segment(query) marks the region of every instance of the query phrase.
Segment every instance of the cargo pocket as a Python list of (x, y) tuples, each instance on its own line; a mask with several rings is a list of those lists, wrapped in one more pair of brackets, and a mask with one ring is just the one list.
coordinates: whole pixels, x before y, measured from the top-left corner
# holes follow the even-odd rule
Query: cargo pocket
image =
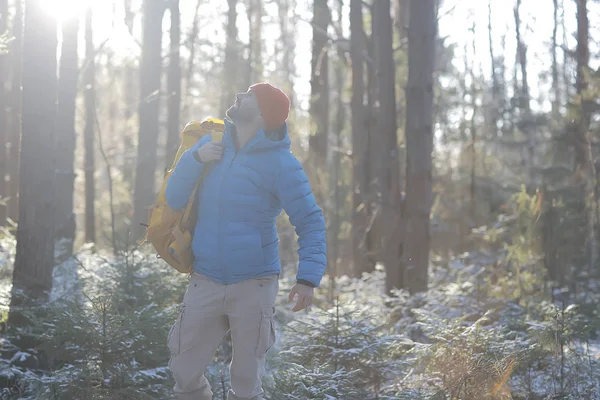
[(260, 357), (264, 356), (270, 349), (274, 345), (276, 337), (275, 335), (274, 312), (274, 307), (270, 306), (262, 306), (261, 309), (261, 316), (259, 338), (258, 345), (256, 351), (256, 355)]
[(181, 305), (178, 317), (174, 324), (171, 328), (168, 335), (167, 342), (167, 346), (172, 357), (176, 356), (180, 353), (181, 347), (181, 337), (183, 325), (183, 318), (185, 309), (185, 305)]

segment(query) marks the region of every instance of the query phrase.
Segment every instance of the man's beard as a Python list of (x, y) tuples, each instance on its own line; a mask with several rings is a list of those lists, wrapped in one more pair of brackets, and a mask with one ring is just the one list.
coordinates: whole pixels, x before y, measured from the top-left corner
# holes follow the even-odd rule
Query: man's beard
[(234, 105), (233, 105), (227, 109), (225, 114), (229, 119), (233, 121), (234, 117), (235, 118), (237, 110), (236, 109), (237, 107), (235, 103)]
[(252, 115), (248, 112), (251, 111), (247, 109), (245, 110), (240, 108), (237, 102), (229, 108), (226, 112), (226, 116), (234, 123), (243, 123), (252, 120)]

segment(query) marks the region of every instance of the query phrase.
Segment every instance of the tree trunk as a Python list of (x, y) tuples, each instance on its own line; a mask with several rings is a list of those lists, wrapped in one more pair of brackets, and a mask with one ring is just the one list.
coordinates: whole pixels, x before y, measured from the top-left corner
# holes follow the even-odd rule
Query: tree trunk
[(367, 209), (368, 220), (367, 233), (367, 256), (373, 270), (377, 262), (381, 260), (381, 243), (382, 233), (380, 227), (382, 223), (381, 216), (382, 212), (380, 198), (380, 183), (378, 179), (380, 166), (377, 160), (380, 160), (383, 149), (382, 142), (384, 137), (380, 133), (379, 119), (378, 116), (377, 79), (375, 59), (375, 38), (374, 36), (376, 21), (371, 12), (371, 34), (367, 44), (367, 53), (368, 57), (367, 66), (367, 128), (368, 132), (367, 139), (367, 150), (368, 156), (366, 161), (368, 168), (367, 176), (368, 178), (368, 187), (365, 193), (369, 207)]
[(396, 4), (396, 23), (401, 44), (406, 40), (408, 26), (409, 24), (409, 17), (410, 13), (409, 9), (410, 5), (410, 0), (398, 0)]
[[(499, 67), (500, 71), (499, 75), (502, 83), (501, 88), (501, 103), (500, 108), (504, 111), (504, 104), (506, 100), (507, 72), (507, 68), (504, 54), (507, 54), (506, 47), (506, 32), (501, 37), (501, 49), (500, 54), (502, 54), (500, 65)], [(512, 135), (512, 130), (507, 129), (512, 128), (511, 123), (511, 118), (512, 112), (502, 112), (499, 115), (502, 122), (502, 128), (500, 131), (504, 135)]]
[(94, 144), (95, 110), (95, 53), (93, 41), (92, 18), (92, 9), (88, 6), (85, 19), (85, 26), (86, 67), (83, 78), (85, 90), (84, 94), (85, 112), (84, 145), (85, 196), (85, 240), (88, 242), (95, 242), (96, 237), (95, 232), (95, 210), (94, 206), (95, 194), (95, 148)]
[(248, 25), (248, 40), (246, 64), (246, 72), (243, 86), (248, 87), (250, 86), (254, 79), (253, 61), (254, 53), (253, 54), (254, 46), (254, 30), (255, 26), (253, 22), (254, 9), (255, 5), (255, 0), (245, 0), (246, 9)]
[(72, 255), (76, 229), (75, 214), (73, 210), (74, 186), (75, 173), (74, 168), (74, 159), (76, 138), (75, 127), (75, 104), (77, 92), (78, 74), (78, 55), (77, 51), (78, 39), (78, 28), (79, 22), (77, 17), (73, 17), (62, 24), (63, 39), (60, 63), (58, 91), (58, 102), (56, 140), (56, 150), (57, 154), (56, 163), (56, 219), (55, 223), (56, 229), (55, 236), (57, 240), (63, 238), (68, 240), (65, 248), (67, 257)]
[(263, 73), (262, 68), (262, 22), (263, 8), (262, 1), (258, 0), (247, 0), (247, 13), (249, 33), (248, 58), (247, 65), (248, 69), (247, 76), (247, 86), (262, 80)]
[(560, 115), (560, 106), (561, 100), (559, 84), (558, 55), (557, 49), (558, 47), (557, 38), (559, 21), (558, 20), (558, 15), (559, 7), (558, 0), (553, 0), (554, 7), (553, 12), (553, 17), (554, 25), (553, 23), (552, 45), (552, 91), (553, 95), (552, 104), (552, 116), (556, 121)]
[(368, 134), (367, 119), (364, 101), (365, 94), (364, 79), (364, 71), (366, 47), (363, 23), (362, 0), (350, 0), (350, 54), (352, 62), (352, 96), (351, 100), (352, 120), (352, 153), (353, 171), (352, 226), (353, 272), (355, 276), (359, 277), (365, 272), (373, 271), (373, 264), (368, 261), (367, 254), (368, 250), (367, 231), (370, 204), (368, 200), (368, 174), (369, 170), (368, 161)]
[[(340, 212), (344, 207), (343, 202), (341, 199), (339, 183), (340, 177), (341, 160), (340, 156), (341, 152), (341, 136), (344, 129), (345, 113), (343, 96), (345, 85), (345, 76), (344, 72), (345, 68), (343, 52), (339, 50), (339, 55), (335, 65), (336, 95), (336, 114), (334, 124), (334, 144), (335, 148), (331, 157), (330, 176), (330, 180), (329, 184), (332, 201), (331, 202), (330, 216), (331, 220), (330, 229), (328, 233), (329, 239), (328, 263), (330, 275), (339, 276), (338, 265), (338, 260), (340, 253), (339, 248)], [(333, 301), (333, 293), (330, 293), (330, 300)]]
[[(588, 86), (585, 73), (589, 65), (590, 54), (589, 51), (589, 22), (587, 12), (587, 0), (576, 0), (577, 6), (577, 47), (576, 51), (577, 63), (576, 88), (577, 94), (580, 95), (584, 93)], [(589, 127), (584, 127), (586, 131)]]
[[(124, 112), (127, 123), (122, 127), (121, 134), (123, 142), (122, 167), (123, 181), (128, 189), (129, 199), (129, 204), (133, 204), (134, 173), (136, 153), (137, 151), (133, 138), (132, 129), (133, 124), (129, 123), (133, 116), (137, 115), (139, 87), (135, 84), (138, 83), (137, 76), (137, 68), (133, 59), (128, 59), (124, 67), (124, 94), (125, 108)], [(133, 28), (136, 14), (132, 8), (131, 0), (124, 0), (125, 24), (133, 38), (134, 36)]]
[(374, 25), (373, 38), (375, 46), (375, 63), (377, 74), (377, 98), (379, 105), (379, 128), (377, 133), (380, 137), (383, 152), (379, 154), (377, 177), (381, 192), (382, 241), (381, 258), (386, 269), (386, 286), (388, 293), (394, 288), (403, 288), (402, 278), (403, 274), (401, 259), (402, 252), (399, 227), (401, 223), (400, 214), (400, 170), (398, 158), (396, 111), (395, 86), (395, 65), (393, 57), (393, 29), (391, 17), (391, 5), (389, 0), (379, 0), (373, 3), (373, 17)]
[[(7, 145), (8, 139), (7, 134), (6, 101), (5, 78), (7, 69), (8, 54), (0, 54), (0, 226), (5, 225), (7, 214), (7, 207), (4, 201), (8, 196), (7, 183), (6, 176), (8, 176), (7, 165)], [(8, 23), (8, 0), (0, 0), (0, 34), (6, 32)]]
[(589, 23), (587, 11), (587, 0), (577, 0), (577, 46), (576, 53), (577, 65), (576, 88), (577, 94), (581, 101), (580, 114), (575, 128), (576, 136), (576, 151), (575, 151), (577, 170), (582, 180), (588, 217), (587, 224), (588, 268), (595, 268), (598, 257), (597, 243), (595, 237), (598, 196), (595, 190), (596, 184), (596, 175), (589, 129), (591, 120), (590, 110), (593, 106), (589, 100), (584, 98), (588, 85), (586, 77), (586, 72), (589, 67), (590, 54), (589, 49)]
[(225, 116), (227, 109), (235, 102), (235, 94), (240, 90), (237, 86), (238, 79), (237, 72), (237, 66), (239, 58), (239, 46), (237, 38), (237, 11), (236, 13), (237, 0), (228, 0), (228, 18), (226, 30), (226, 35), (227, 39), (226, 43), (224, 69), (223, 90), (222, 90), (220, 115)]
[[(119, 102), (120, 98), (116, 96), (111, 96), (108, 102), (108, 134), (109, 143), (107, 147), (107, 150), (112, 153), (111, 163), (116, 164), (117, 160), (116, 153), (120, 153), (118, 139), (119, 138), (117, 126), (121, 121)], [(122, 82), (123, 76), (123, 69), (121, 65), (115, 67), (115, 62), (114, 60), (115, 54), (114, 50), (110, 48), (106, 50), (106, 73), (110, 76), (114, 76), (114, 79), (109, 83), (107, 88), (110, 94), (116, 91), (116, 82)], [(111, 30), (114, 30), (117, 18), (117, 4), (113, 2), (111, 13)]]
[(169, 168), (174, 158), (178, 148), (179, 143), (180, 121), (181, 89), (180, 45), (180, 39), (181, 35), (180, 28), (180, 19), (179, 0), (171, 0), (170, 9), (171, 18), (170, 39), (170, 56), (168, 72), (167, 93), (168, 91), (168, 127), (166, 149), (166, 168)]
[(535, 140), (533, 128), (533, 119), (531, 111), (531, 104), (530, 93), (528, 84), (527, 63), (527, 48), (522, 39), (521, 32), (520, 8), (521, 4), (521, 0), (517, 0), (514, 10), (514, 14), (516, 30), (517, 52), (517, 62), (520, 67), (521, 77), (521, 84), (520, 93), (517, 98), (519, 99), (519, 107), (524, 111), (522, 115), (521, 122), (523, 128), (523, 132), (528, 139), (527, 148), (527, 154), (525, 164), (527, 171), (527, 182), (530, 186), (535, 184), (534, 170), (535, 160)]
[[(126, 125), (122, 131), (123, 147), (123, 163), (122, 167), (123, 171), (123, 180), (132, 193), (134, 185), (134, 174), (135, 154), (136, 150), (133, 138), (133, 136)], [(125, 119), (129, 121), (135, 113), (134, 109), (136, 108), (137, 100), (136, 92), (137, 94), (136, 78), (136, 68), (129, 62), (125, 67), (124, 78), (125, 115)]]
[[(327, 210), (330, 220), (327, 234), (328, 248), (327, 260), (328, 272), (333, 277), (339, 276), (338, 264), (340, 252), (339, 244), (340, 218), (340, 210), (344, 208), (343, 201), (341, 201), (340, 185), (341, 139), (345, 124), (344, 90), (346, 86), (344, 70), (346, 70), (345, 51), (338, 46), (332, 63), (333, 69), (333, 84), (335, 88), (333, 95), (335, 103), (335, 114), (332, 123), (331, 149), (326, 160), (326, 166), (328, 173), (328, 183)], [(337, 19), (334, 26), (336, 30), (338, 39), (343, 40), (343, 0), (336, 0), (335, 5)], [(329, 288), (329, 300), (334, 302), (335, 283), (333, 280)]]
[(154, 187), (156, 164), (156, 149), (158, 140), (160, 92), (162, 61), (161, 52), (162, 32), (162, 19), (164, 11), (164, 3), (151, 0), (144, 0), (143, 7), (143, 31), (142, 52), (140, 66), (140, 90), (138, 146), (135, 178), (134, 201), (134, 217), (132, 229), (134, 238), (140, 237), (143, 231), (139, 224), (147, 222), (148, 210), (154, 200)]
[[(478, 110), (477, 101), (477, 92), (475, 80), (476, 80), (475, 71), (475, 63), (473, 60), (471, 67), (469, 68), (471, 81), (471, 102), (472, 114), (470, 123), (471, 143), (471, 166), (470, 189), (470, 214), (471, 224), (477, 225), (476, 181), (477, 151), (477, 123), (476, 118)], [(476, 26), (474, 20), (470, 29), (473, 37), (472, 42), (473, 59), (474, 61), (477, 54), (476, 47)]]
[(17, 0), (15, 3), (15, 14), (13, 20), (13, 38), (10, 48), (10, 54), (12, 62), (12, 73), (10, 97), (9, 101), (10, 111), (10, 141), (7, 160), (9, 176), (8, 191), (9, 198), (8, 205), (8, 215), (12, 220), (17, 221), (19, 213), (19, 172), (21, 140), (21, 125), (22, 91), (21, 85), (22, 79), (22, 57), (23, 35), (23, 7), (22, 0)]
[(278, 2), (278, 11), (280, 26), (281, 37), (280, 46), (278, 52), (281, 56), (281, 66), (277, 69), (281, 74), (282, 89), (289, 95), (292, 105), (291, 114), (293, 111), (293, 105), (294, 101), (293, 90), (293, 82), (295, 74), (294, 58), (295, 52), (294, 19), (289, 16), (290, 9), (295, 10), (295, 1), (290, 4), (290, 0), (283, 0)]
[[(119, 120), (119, 105), (121, 98), (116, 96), (111, 96), (107, 101), (108, 105), (107, 116), (107, 126), (106, 130), (107, 134), (105, 147), (108, 153), (111, 154), (111, 163), (116, 163), (116, 156), (120, 151), (118, 141), (119, 137), (117, 125), (121, 125)], [(119, 82), (122, 82), (122, 70), (120, 66), (116, 67), (114, 58), (115, 54), (112, 49), (105, 49), (106, 58), (105, 69), (106, 76), (113, 77), (107, 84), (106, 89), (109, 93), (113, 93), (117, 90), (115, 85)]]
[(568, 100), (571, 96), (571, 82), (569, 78), (569, 62), (571, 59), (570, 50), (566, 45), (568, 42), (568, 37), (571, 33), (567, 30), (566, 23), (565, 9), (564, 2), (561, 2), (561, 6), (562, 10), (561, 15), (561, 28), (563, 36), (563, 56), (562, 71), (564, 86), (564, 98)]
[(427, 283), (430, 245), (430, 213), (432, 201), (432, 161), (433, 139), (433, 75), (435, 59), (435, 38), (437, 34), (436, 5), (434, 0), (411, 0), (410, 9), (411, 14), (409, 28), (407, 102), (406, 136), (407, 150), (406, 183), (406, 195), (403, 218), (406, 222), (406, 229), (403, 258), (406, 266), (404, 277), (405, 286), (413, 293), (427, 290)]
[[(315, 162), (313, 173), (320, 174), (324, 169), (328, 151), (329, 113), (329, 89), (328, 66), (329, 62), (328, 53), (328, 39), (327, 32), (330, 21), (330, 11), (327, 4), (327, 0), (316, 0), (313, 2), (312, 39), (311, 84), (310, 113), (312, 121), (311, 136), (309, 142), (309, 150), (312, 158)], [(320, 185), (316, 187), (319, 189)]]
[(262, 43), (263, 39), (262, 32), (262, 20), (264, 12), (262, 0), (249, 0), (255, 2), (253, 9), (253, 20), (252, 22), (254, 26), (252, 30), (253, 35), (252, 42), (252, 48), (249, 50), (253, 53), (252, 59), (253, 63), (252, 68), (253, 73), (251, 77), (250, 84), (262, 81), (263, 79), (263, 61), (262, 57), (263, 53)]
[(528, 83), (527, 66), (527, 48), (522, 39), (521, 30), (520, 10), (521, 0), (517, 0), (514, 12), (516, 30), (517, 50), (517, 58), (521, 74), (521, 82), (520, 105), (524, 110), (529, 111), (530, 109), (530, 95)]
[(185, 93), (182, 116), (186, 122), (190, 120), (189, 109), (192, 102), (193, 75), (195, 62), (196, 37), (198, 37), (199, 27), (199, 8), (203, 0), (197, 0), (192, 24), (192, 28), (187, 38), (187, 45), (189, 49), (189, 56), (185, 79)]
[(19, 187), (20, 197), (16, 255), (13, 276), (13, 296), (11, 300), (11, 313), (13, 306), (18, 307), (21, 293), (28, 298), (44, 298), (52, 288), (52, 273), (54, 262), (54, 168), (55, 164), (54, 149), (54, 139), (57, 93), (56, 51), (57, 47), (57, 26), (55, 18), (44, 9), (41, 0), (26, 0), (23, 51), (23, 72), (22, 133)]
[[(469, 70), (468, 61), (468, 43), (465, 39), (463, 50), (463, 58), (465, 74), (465, 78), (459, 79), (461, 91), (460, 106), (461, 114), (459, 128), (459, 136), (462, 143), (464, 143), (464, 148), (461, 148), (461, 152), (460, 156), (462, 160), (463, 154), (465, 161), (468, 156), (467, 154), (469, 150), (469, 139), (467, 135), (467, 118), (469, 105), (468, 98), (469, 91), (467, 85), (466, 75)], [(458, 219), (459, 227), (459, 243), (458, 252), (462, 253), (468, 251), (469, 245), (467, 238), (470, 230), (470, 221), (462, 215), (467, 215), (467, 202), (466, 198), (468, 193), (468, 188), (462, 189), (462, 184), (459, 190), (460, 196), (460, 215)]]
[(492, 98), (490, 110), (491, 115), (490, 119), (491, 133), (494, 138), (498, 136), (498, 121), (500, 117), (500, 110), (501, 106), (500, 99), (500, 92), (499, 81), (497, 73), (497, 65), (494, 52), (492, 28), (492, 0), (489, 0), (488, 5), (488, 37), (490, 53), (492, 85)]

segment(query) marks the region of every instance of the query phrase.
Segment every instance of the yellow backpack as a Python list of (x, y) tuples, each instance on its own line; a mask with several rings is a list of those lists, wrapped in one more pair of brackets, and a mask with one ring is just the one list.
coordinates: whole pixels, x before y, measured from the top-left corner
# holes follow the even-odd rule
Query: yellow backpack
[(194, 259), (191, 247), (193, 233), (197, 217), (196, 202), (196, 193), (199, 185), (210, 168), (205, 167), (194, 188), (185, 208), (177, 211), (172, 209), (165, 200), (165, 193), (167, 182), (183, 153), (195, 145), (200, 138), (210, 134), (213, 142), (221, 142), (225, 127), (223, 119), (208, 118), (201, 122), (197, 121), (192, 121), (187, 124), (180, 134), (181, 138), (181, 143), (171, 167), (166, 172), (157, 199), (149, 212), (146, 236), (140, 244), (149, 240), (157, 251), (157, 257), (161, 258), (180, 273), (191, 273)]

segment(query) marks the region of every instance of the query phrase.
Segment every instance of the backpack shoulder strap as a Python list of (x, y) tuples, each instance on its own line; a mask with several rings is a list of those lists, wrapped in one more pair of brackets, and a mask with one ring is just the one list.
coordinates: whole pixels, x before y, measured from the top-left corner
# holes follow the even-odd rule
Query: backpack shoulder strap
[[(197, 180), (194, 187), (190, 197), (190, 201), (188, 203), (182, 216), (182, 222), (187, 221), (191, 213), (194, 209), (196, 202), (196, 195), (200, 184), (210, 171), (213, 164), (209, 163), (210, 164), (205, 165), (202, 171), (200, 176)], [(213, 143), (214, 142), (221, 142), (223, 132), (218, 131), (211, 133)]]

